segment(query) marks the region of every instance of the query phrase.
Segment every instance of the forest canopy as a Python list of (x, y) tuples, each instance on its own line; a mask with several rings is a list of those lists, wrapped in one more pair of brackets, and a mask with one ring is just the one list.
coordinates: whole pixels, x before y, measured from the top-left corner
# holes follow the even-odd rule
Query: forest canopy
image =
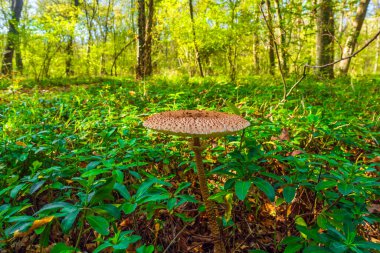
[[(226, 76), (233, 80), (237, 77), (261, 74), (279, 74), (281, 69), (285, 76), (289, 74), (301, 74), (303, 65), (322, 65), (352, 54), (354, 49), (359, 48), (375, 35), (380, 28), (379, 1), (338, 1), (322, 0), (317, 3), (310, 1), (256, 1), (236, 0), (216, 1), (132, 0), (128, 1), (108, 0), (58, 0), (54, 1), (42, 0), (1, 0), (0, 28), (0, 47), (3, 52), (2, 73), (7, 75), (12, 71), (18, 75), (39, 80), (46, 78), (69, 76), (100, 76), (108, 75), (144, 77), (151, 74), (171, 76), (175, 75)], [(370, 47), (352, 60), (350, 68), (340, 65), (335, 65), (335, 72), (358, 75), (378, 73), (380, 43), (378, 38)], [(12, 57), (7, 53), (12, 51)]]

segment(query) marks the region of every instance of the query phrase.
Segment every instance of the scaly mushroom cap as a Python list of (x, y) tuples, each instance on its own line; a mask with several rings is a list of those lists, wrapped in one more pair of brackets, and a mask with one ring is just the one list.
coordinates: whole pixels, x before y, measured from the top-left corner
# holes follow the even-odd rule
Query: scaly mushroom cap
[(209, 111), (191, 110), (180, 110), (178, 111), (169, 111), (156, 114), (149, 117), (143, 124), (147, 128), (169, 134), (184, 136), (195, 136), (199, 137), (206, 136), (221, 136), (233, 133), (248, 127), (250, 123), (240, 116), (226, 113)]

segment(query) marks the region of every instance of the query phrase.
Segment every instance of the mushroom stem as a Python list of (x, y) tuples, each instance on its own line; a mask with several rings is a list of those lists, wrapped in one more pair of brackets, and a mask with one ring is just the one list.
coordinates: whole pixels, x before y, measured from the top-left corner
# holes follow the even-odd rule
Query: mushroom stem
[(215, 206), (213, 202), (209, 200), (210, 195), (208, 189), (206, 176), (204, 168), (201, 154), (202, 148), (200, 142), (200, 137), (193, 137), (193, 142), (192, 148), (195, 154), (196, 164), (198, 173), (199, 183), (203, 201), (204, 201), (206, 209), (206, 213), (208, 217), (209, 221), (209, 229), (211, 230), (211, 234), (215, 241), (214, 246), (214, 253), (222, 253), (226, 252), (224, 244), (222, 240), (222, 235), (221, 230), (217, 222), (217, 218)]

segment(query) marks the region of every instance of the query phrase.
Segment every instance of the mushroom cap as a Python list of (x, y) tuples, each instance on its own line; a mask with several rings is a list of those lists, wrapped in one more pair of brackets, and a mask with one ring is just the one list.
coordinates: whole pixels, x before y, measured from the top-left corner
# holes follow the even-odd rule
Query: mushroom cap
[(179, 110), (177, 111), (169, 111), (156, 114), (149, 117), (142, 125), (147, 128), (161, 132), (174, 135), (199, 137), (218, 136), (228, 135), (248, 127), (250, 123), (239, 115), (231, 114), (220, 112), (196, 110)]

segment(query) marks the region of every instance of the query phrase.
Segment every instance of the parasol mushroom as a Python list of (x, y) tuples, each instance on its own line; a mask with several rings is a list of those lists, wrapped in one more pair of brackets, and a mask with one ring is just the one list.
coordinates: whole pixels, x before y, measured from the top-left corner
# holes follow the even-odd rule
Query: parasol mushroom
[(215, 240), (214, 247), (214, 253), (222, 253), (226, 251), (222, 238), (221, 230), (217, 222), (215, 206), (213, 202), (209, 200), (209, 193), (201, 154), (202, 150), (202, 147), (200, 143), (200, 137), (212, 137), (228, 135), (248, 127), (250, 123), (242, 117), (237, 115), (219, 112), (194, 110), (181, 110), (177, 111), (169, 111), (156, 114), (149, 117), (143, 124), (147, 128), (160, 132), (173, 135), (192, 137), (192, 149), (195, 155), (197, 169), (198, 173), (199, 183), (203, 201), (205, 202), (206, 209), (206, 213), (209, 219), (209, 227), (212, 236)]

